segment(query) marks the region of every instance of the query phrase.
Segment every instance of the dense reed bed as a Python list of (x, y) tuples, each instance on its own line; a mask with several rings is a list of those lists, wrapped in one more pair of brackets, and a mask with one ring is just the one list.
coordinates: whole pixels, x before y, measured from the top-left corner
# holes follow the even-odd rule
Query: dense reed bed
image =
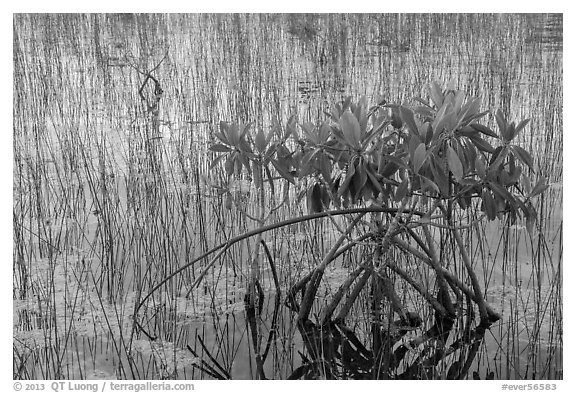
[[(441, 80), (482, 98), (483, 108), (500, 108), (516, 120), (531, 118), (520, 143), (535, 157), (535, 174), (547, 177), (552, 185), (538, 200), (539, 218), (531, 235), (522, 225), (497, 222), (478, 226), (466, 234), (489, 303), (503, 314), (501, 321), (490, 330), (473, 369), (483, 377), (493, 371), (496, 379), (557, 379), (563, 377), (562, 348), (562, 180), (563, 176), (562, 73), (562, 17), (557, 15), (396, 15), (115, 15), (26, 15), (14, 15), (13, 333), (13, 378), (32, 379), (138, 379), (255, 378), (255, 367), (243, 301), (250, 269), (247, 262), (255, 245), (248, 240), (233, 244), (213, 263), (203, 258), (153, 292), (134, 319), (138, 304), (166, 277), (212, 248), (258, 226), (246, 215), (256, 215), (258, 194), (247, 179), (229, 180), (222, 166), (209, 167), (215, 156), (208, 148), (220, 121), (251, 122), (254, 129), (270, 129), (295, 114), (300, 122), (318, 122), (326, 108), (348, 96), (366, 96), (369, 102), (404, 101), (423, 95), (431, 81)], [(265, 369), (269, 378), (287, 378), (300, 363), (302, 343), (290, 312), (275, 308), (275, 292), (284, 297), (292, 285), (317, 264), (338, 236), (332, 220), (322, 219), (282, 227), (264, 234), (276, 271), (264, 263), (259, 274), (266, 295), (262, 318), (268, 329), (277, 310), (276, 334)], [(361, 247), (343, 255), (338, 265), (328, 269), (319, 297), (328, 296), (367, 255)], [(309, 210), (289, 192), (289, 203), (272, 212), (272, 223), (307, 214)], [(367, 311), (360, 301), (353, 311), (357, 327), (367, 326)], [(423, 275), (415, 262), (406, 269)], [(135, 320), (155, 337), (154, 341), (136, 325)]]

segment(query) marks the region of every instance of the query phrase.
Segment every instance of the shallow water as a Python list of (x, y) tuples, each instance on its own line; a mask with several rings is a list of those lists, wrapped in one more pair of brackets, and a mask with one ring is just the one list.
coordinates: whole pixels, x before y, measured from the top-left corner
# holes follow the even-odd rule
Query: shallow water
[[(146, 321), (167, 336), (153, 343), (133, 330), (132, 317), (137, 294), (145, 295), (161, 278), (213, 246), (253, 226), (235, 212), (222, 209), (223, 200), (206, 183), (222, 181), (207, 166), (207, 143), (220, 120), (254, 121), (256, 127), (267, 127), (296, 113), (302, 122), (320, 119), (322, 109), (348, 95), (366, 95), (369, 102), (408, 100), (433, 80), (449, 81), (483, 98), (485, 108), (501, 107), (516, 118), (532, 117), (522, 144), (536, 153), (536, 167), (558, 186), (547, 192), (540, 232), (531, 238), (520, 225), (509, 232), (518, 239), (511, 250), (499, 246), (504, 227), (492, 222), (486, 229), (489, 260), (477, 261), (489, 302), (505, 317), (487, 336), (485, 353), (478, 359), (478, 369), (497, 369), (499, 378), (552, 378), (562, 376), (561, 344), (551, 349), (549, 343), (561, 341), (561, 305), (536, 309), (561, 293), (562, 159), (562, 20), (553, 15), (330, 15), (299, 17), (283, 15), (139, 15), (48, 16), (16, 15), (15, 20), (15, 123), (14, 215), (21, 235), (14, 248), (14, 343), (19, 356), (32, 358), (23, 377), (116, 378), (200, 378), (190, 364), (198, 361), (185, 347), (193, 343), (198, 354), (198, 334), (237, 379), (254, 377), (243, 306), (250, 244), (233, 246), (222, 265), (217, 264), (191, 300), (183, 298), (200, 267), (175, 278), (144, 311)], [(335, 235), (328, 228), (320, 240), (310, 239), (311, 225), (279, 231), (268, 238), (278, 263), (284, 293), (300, 274), (308, 270)], [(282, 333), (267, 362), (267, 375), (285, 378), (299, 363), (300, 336), (294, 333), (293, 318), (283, 306)], [(164, 92), (156, 125), (144, 111), (138, 91), (144, 79), (134, 68), (150, 70), (167, 54), (155, 74)], [(329, 272), (326, 293), (348, 274), (345, 260)], [(239, 184), (233, 195), (249, 203), (255, 192)], [(269, 304), (274, 288), (269, 271), (261, 271)], [(510, 375), (503, 356), (512, 350), (517, 363)], [(16, 266), (26, 265), (30, 275), (26, 288)], [(121, 350), (114, 346), (120, 336), (130, 338), (130, 348)], [(307, 210), (302, 206), (293, 206), (277, 215), (302, 214)], [(136, 372), (127, 368), (126, 352), (142, 367)], [(46, 365), (60, 358), (58, 372)], [(504, 340), (515, 337), (513, 350)], [(482, 265), (494, 267), (487, 274)], [(53, 307), (54, 315), (42, 316)]]

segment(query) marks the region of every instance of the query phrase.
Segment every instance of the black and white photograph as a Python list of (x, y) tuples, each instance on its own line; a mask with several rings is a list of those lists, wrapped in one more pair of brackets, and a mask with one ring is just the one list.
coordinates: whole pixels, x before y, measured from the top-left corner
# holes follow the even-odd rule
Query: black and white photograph
[(326, 12), (54, 13), (12, 13), (12, 143), (4, 146), (12, 171), (12, 206), (3, 204), (12, 237), (12, 389), (73, 392), (135, 389), (142, 380), (139, 390), (198, 390), (204, 380), (375, 380), (400, 381), (493, 380), (493, 390), (556, 390), (564, 378), (563, 155), (563, 68), (564, 14), (560, 12), (457, 12), (387, 12), (383, 5), (378, 12)]

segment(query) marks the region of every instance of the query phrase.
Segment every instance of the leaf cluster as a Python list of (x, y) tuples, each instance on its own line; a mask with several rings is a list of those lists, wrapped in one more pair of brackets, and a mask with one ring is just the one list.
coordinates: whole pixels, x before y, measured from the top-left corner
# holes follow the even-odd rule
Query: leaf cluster
[[(499, 110), (494, 114), (497, 126), (496, 131), (481, 122), (490, 112), (480, 110), (481, 98), (467, 96), (465, 92), (440, 88), (438, 83), (431, 83), (428, 99), (415, 98), (412, 105), (388, 103), (384, 101), (369, 108), (364, 97), (355, 103), (350, 97), (335, 105), (326, 113), (327, 119), (319, 124), (305, 123), (300, 124), (292, 117), (284, 127), (277, 126), (267, 133), (262, 130), (253, 131), (249, 125), (221, 123), (220, 131), (215, 133), (219, 141), (209, 148), (219, 154), (211, 165), (223, 162), (227, 175), (239, 175), (244, 170), (253, 177), (257, 187), (262, 187), (266, 180), (274, 190), (273, 179), (284, 179), (293, 184), (300, 179), (306, 186), (299, 196), (306, 197), (310, 212), (320, 212), (330, 207), (345, 208), (366, 204), (390, 207), (405, 197), (417, 195), (426, 198), (454, 202), (449, 205), (467, 209), (479, 200), (479, 207), (490, 220), (507, 215), (514, 221), (520, 216), (527, 217), (529, 224), (535, 219), (535, 210), (530, 200), (547, 189), (546, 179), (540, 179), (533, 185), (529, 175), (534, 172), (533, 159), (530, 153), (514, 142), (530, 121), (526, 118), (516, 125)], [(266, 174), (265, 180), (256, 176), (257, 172)]]

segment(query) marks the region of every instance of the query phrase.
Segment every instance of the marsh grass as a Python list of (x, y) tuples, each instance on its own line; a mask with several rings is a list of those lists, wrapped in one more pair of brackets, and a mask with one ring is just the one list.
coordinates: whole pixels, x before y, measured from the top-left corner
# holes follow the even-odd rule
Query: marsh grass
[[(248, 240), (233, 245), (209, 270), (194, 292), (189, 289), (210, 260), (203, 260), (176, 276), (149, 298), (137, 318), (158, 339), (152, 340), (134, 326), (134, 308), (164, 277), (213, 247), (257, 226), (237, 206), (254, 215), (256, 192), (244, 183), (229, 184), (232, 205), (210, 185), (228, 183), (223, 169), (208, 166), (213, 157), (207, 146), (220, 120), (253, 122), (253, 128), (269, 128), (296, 113), (301, 122), (319, 120), (325, 107), (347, 95), (367, 95), (369, 102), (411, 99), (433, 80), (445, 80), (483, 98), (485, 108), (501, 108), (518, 119), (532, 118), (521, 143), (534, 155), (536, 172), (548, 177), (553, 186), (538, 200), (539, 220), (532, 234), (519, 224), (500, 223), (473, 227), (466, 236), (490, 303), (503, 313), (503, 319), (489, 332), (473, 369), (483, 375), (494, 370), (496, 378), (562, 379), (562, 145), (562, 58), (561, 15), (307, 15), (51, 15), (14, 15), (13, 332), (13, 373), (18, 379), (106, 379), (213, 378), (217, 377), (254, 378), (255, 366), (243, 304), (253, 243)], [(319, 262), (338, 236), (330, 220), (325, 219), (277, 229), (265, 235), (280, 277), (282, 294)], [(297, 352), (303, 347), (292, 317), (285, 309), (279, 314), (278, 331), (265, 366), (268, 378), (285, 378), (302, 362)], [(366, 256), (367, 248), (358, 247), (342, 255), (319, 292), (322, 303)], [(164, 90), (157, 114), (150, 113), (138, 93), (145, 78), (135, 68), (149, 72), (168, 54), (154, 74)], [(266, 296), (263, 319), (266, 330), (273, 312), (275, 288), (269, 267), (260, 272)], [(360, 331), (369, 331), (367, 298), (356, 303), (352, 325)], [(308, 213), (291, 193), (290, 204), (274, 212), (275, 221)], [(417, 262), (399, 254), (407, 271), (430, 281)], [(410, 288), (400, 288), (405, 299), (417, 298)], [(441, 242), (441, 230), (433, 234)], [(450, 244), (442, 252), (453, 253)]]

